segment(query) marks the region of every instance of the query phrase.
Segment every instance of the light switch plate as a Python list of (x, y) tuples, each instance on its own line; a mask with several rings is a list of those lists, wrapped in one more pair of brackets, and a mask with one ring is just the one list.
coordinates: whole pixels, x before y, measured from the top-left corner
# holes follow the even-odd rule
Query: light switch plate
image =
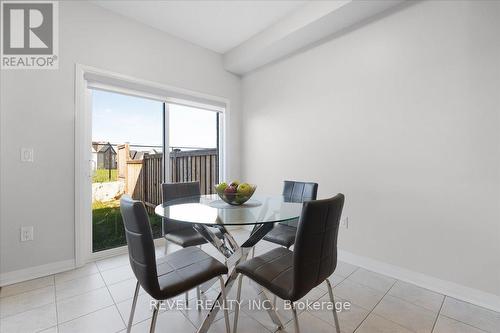
[(20, 153), (20, 158), (22, 162), (33, 162), (34, 158), (34, 153), (33, 148), (21, 148)]
[(32, 226), (25, 226), (21, 227), (21, 242), (30, 241), (32, 241), (34, 237), (34, 227)]

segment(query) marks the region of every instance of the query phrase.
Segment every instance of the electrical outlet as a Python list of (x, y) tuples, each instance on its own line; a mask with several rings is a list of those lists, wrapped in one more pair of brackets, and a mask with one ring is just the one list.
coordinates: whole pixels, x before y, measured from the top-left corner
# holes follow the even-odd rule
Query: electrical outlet
[(349, 218), (350, 217), (346, 216), (342, 218), (341, 221), (341, 225), (346, 229), (348, 229), (349, 225)]
[(20, 160), (23, 162), (33, 162), (34, 160), (34, 153), (33, 148), (21, 148), (20, 153)]
[(32, 226), (28, 226), (24, 227), (21, 227), (21, 242), (30, 241), (32, 241), (34, 238), (34, 227)]

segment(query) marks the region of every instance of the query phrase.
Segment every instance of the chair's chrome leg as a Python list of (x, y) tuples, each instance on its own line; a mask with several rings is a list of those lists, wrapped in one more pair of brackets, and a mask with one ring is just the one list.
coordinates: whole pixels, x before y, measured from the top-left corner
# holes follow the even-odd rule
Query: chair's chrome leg
[(252, 249), (252, 256), (250, 257), (254, 258), (255, 254), (255, 245)]
[(222, 298), (223, 300), (222, 305), (224, 309), (224, 315), (226, 327), (226, 333), (231, 333), (229, 321), (229, 315), (227, 305), (226, 293), (225, 288), (225, 282), (222, 276), (219, 276), (220, 283), (221, 289)]
[(186, 308), (189, 304), (189, 292), (186, 292), (185, 295), (185, 302)]
[[(277, 325), (278, 330), (284, 328), (283, 324), (280, 319), (275, 308), (274, 307), (270, 309), (266, 309), (268, 314), (273, 322)], [(259, 295), (259, 296), (261, 300), (262, 304), (272, 304), (268, 297), (267, 297), (265, 289), (259, 290), (260, 286), (259, 286), (255, 283), (251, 284)]]
[(296, 308), (294, 303), (292, 303), (292, 310), (294, 319), (295, 333), (300, 333), (298, 318)]
[(324, 280), (326, 281), (329, 293), (331, 303), (333, 304), (333, 311), (334, 321), (336, 329), (336, 333), (340, 333), (340, 326), (337, 314), (333, 292), (331, 284), (329, 280), (328, 279)]
[(274, 295), (273, 300), (273, 306), (276, 310), (277, 297), (278, 296)]
[(241, 294), (242, 280), (243, 276), (244, 275), (240, 274), (238, 280), (237, 292), (236, 303), (235, 313), (234, 316), (233, 333), (237, 333), (237, 328), (239, 313), (240, 304)]
[(150, 329), (150, 333), (154, 333), (157, 319), (159, 310), (162, 302), (161, 301), (157, 301), (153, 313)]
[(197, 309), (200, 310), (201, 310), (200, 302), (201, 298), (201, 291), (200, 286), (198, 286), (196, 287), (197, 297)]
[(136, 284), (136, 286), (133, 300), (130, 314), (127, 329), (127, 333), (130, 333), (133, 321), (133, 319), (137, 302), (139, 290), (140, 290), (140, 285), (138, 281)]

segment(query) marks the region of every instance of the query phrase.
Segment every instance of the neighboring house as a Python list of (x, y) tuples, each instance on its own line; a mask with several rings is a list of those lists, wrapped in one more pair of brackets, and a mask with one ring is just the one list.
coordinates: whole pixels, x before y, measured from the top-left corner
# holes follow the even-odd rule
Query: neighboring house
[(133, 160), (142, 160), (145, 152), (143, 151), (130, 150), (130, 159)]
[(92, 152), (91, 156), (92, 156), (91, 160), (92, 162), (92, 166), (91, 164), (92, 171), (95, 171), (97, 169), (97, 165), (98, 155), (97, 150), (92, 145)]
[(145, 150), (140, 151), (136, 150), (130, 150), (130, 159), (133, 160), (141, 160), (143, 159), (145, 154), (160, 154), (162, 153), (162, 149), (156, 149), (154, 148), (147, 151)]
[(103, 142), (93, 142), (92, 145), (93, 149), (96, 150), (97, 159), (96, 163), (97, 165), (97, 169), (117, 169), (117, 154), (115, 149), (108, 141), (107, 143)]

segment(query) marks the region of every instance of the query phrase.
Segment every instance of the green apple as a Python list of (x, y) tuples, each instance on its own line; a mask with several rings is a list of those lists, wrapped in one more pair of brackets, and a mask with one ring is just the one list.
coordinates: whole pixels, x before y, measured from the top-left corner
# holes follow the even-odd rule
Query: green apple
[(216, 191), (221, 192), (223, 192), (228, 186), (226, 182), (223, 182), (215, 186), (216, 190)]
[(248, 198), (247, 196), (243, 195), (238, 193), (236, 196), (234, 201), (238, 204), (241, 204), (245, 202)]
[(241, 183), (237, 188), (237, 193), (245, 196), (249, 196), (252, 194), (253, 188), (250, 184), (246, 183)]

